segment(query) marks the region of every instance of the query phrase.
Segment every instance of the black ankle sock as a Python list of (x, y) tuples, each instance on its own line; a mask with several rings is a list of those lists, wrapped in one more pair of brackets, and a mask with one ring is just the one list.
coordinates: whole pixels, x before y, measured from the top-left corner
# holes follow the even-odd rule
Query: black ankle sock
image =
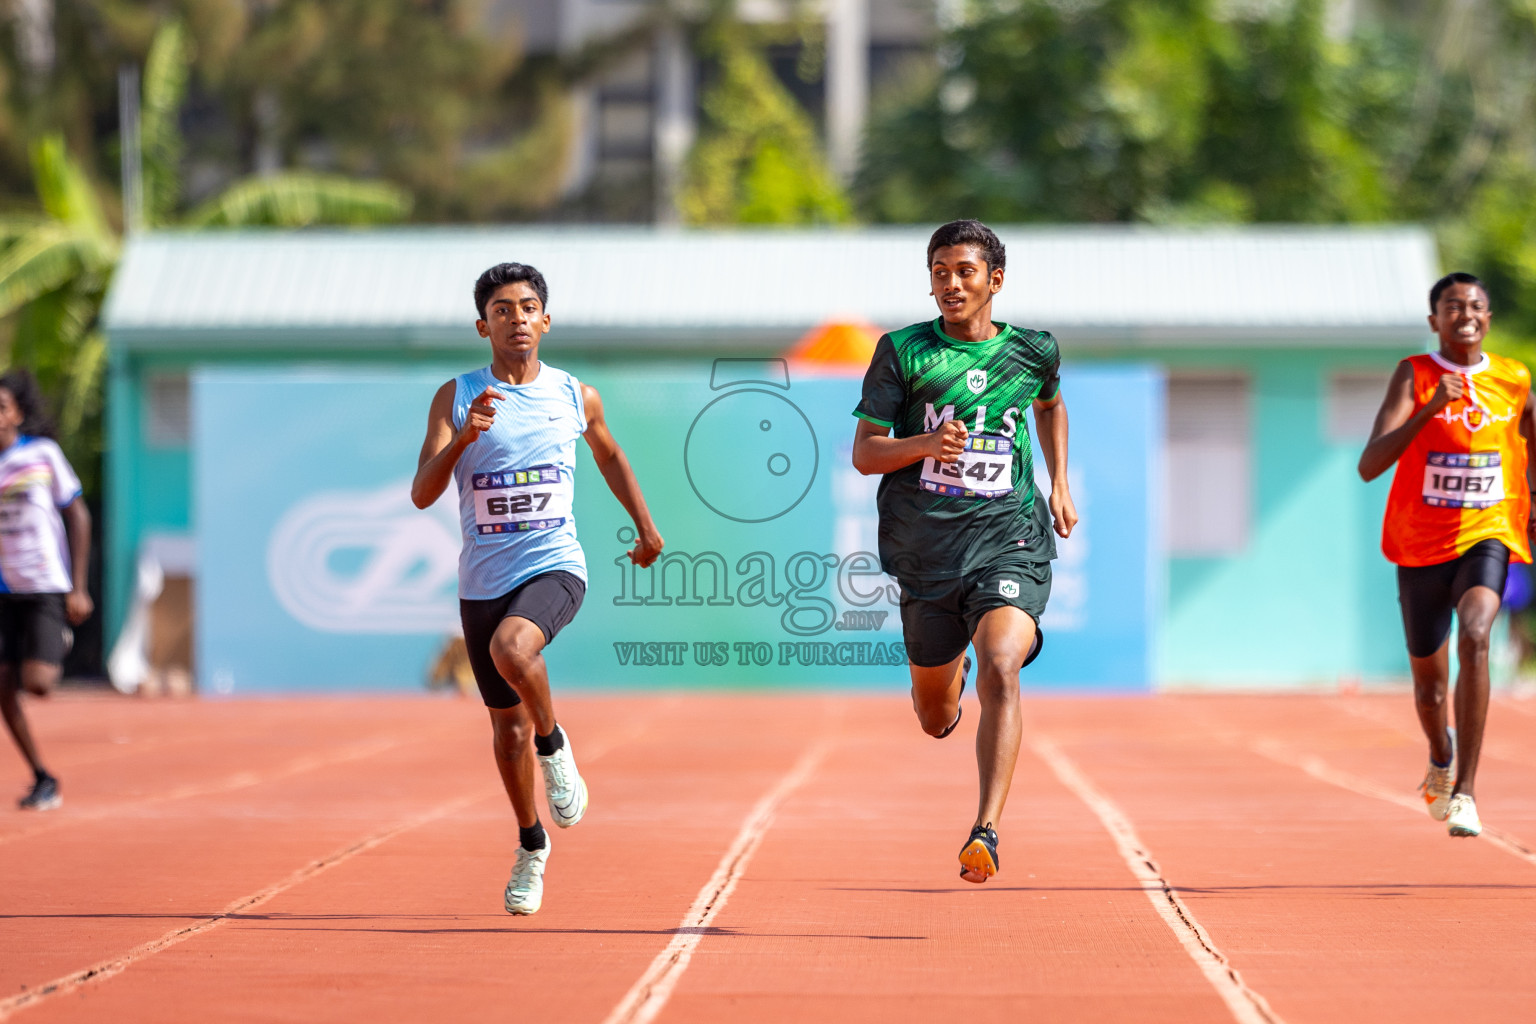
[(534, 740), (536, 751), (539, 755), (547, 757), (564, 747), (564, 739), (563, 732), (557, 725), (551, 734), (544, 736), (535, 733)]
[(40, 782), (50, 779), (56, 781), (56, 777), (52, 776), (46, 769), (38, 768), (34, 770), (35, 781)]
[(541, 822), (537, 821), (533, 826), (525, 828), (519, 827), (520, 844), (523, 848), (530, 851), (537, 851), (545, 848), (547, 841), (546, 833)]

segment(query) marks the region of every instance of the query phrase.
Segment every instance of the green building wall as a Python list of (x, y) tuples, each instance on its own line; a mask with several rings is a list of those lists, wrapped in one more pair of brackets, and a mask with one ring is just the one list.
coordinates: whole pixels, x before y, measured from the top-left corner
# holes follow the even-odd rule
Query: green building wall
[[(1065, 338), (1068, 361), (1108, 361), (1154, 363), (1171, 372), (1240, 372), (1250, 379), (1252, 519), (1245, 548), (1230, 556), (1169, 558), (1158, 675), (1162, 686), (1221, 688), (1319, 684), (1403, 678), (1408, 671), (1397, 613), (1393, 572), (1378, 550), (1388, 479), (1362, 484), (1354, 471), (1360, 443), (1327, 438), (1325, 400), (1330, 375), (1340, 372), (1387, 372), (1410, 348), (1085, 347), (1076, 351)], [(484, 353), (476, 348), (381, 352), (295, 347), (289, 351), (208, 349), (114, 352), (109, 386), (108, 511), (106, 546), (106, 617), (109, 642), (118, 635), (131, 599), (136, 554), (141, 539), (152, 532), (196, 532), (191, 517), (190, 453), (186, 447), (151, 448), (143, 435), (143, 405), (148, 377), (159, 372), (192, 372), (199, 363), (308, 363), (476, 365)], [(570, 352), (556, 362), (575, 373), (595, 362), (624, 362), (624, 354)]]
[(1394, 569), (1380, 554), (1379, 540), (1390, 475), (1365, 485), (1354, 469), (1365, 439), (1332, 440), (1328, 437), (1326, 399), (1330, 377), (1340, 372), (1386, 374), (1411, 348), (1160, 348), (1155, 352), (1101, 349), (1088, 357), (1099, 361), (1151, 357), (1169, 372), (1240, 373), (1250, 384), (1250, 526), (1243, 551), (1214, 557), (1169, 557), (1167, 569), (1167, 602), (1160, 646), (1158, 680), (1163, 687), (1224, 688), (1324, 685), (1405, 678), (1408, 670), (1397, 607)]

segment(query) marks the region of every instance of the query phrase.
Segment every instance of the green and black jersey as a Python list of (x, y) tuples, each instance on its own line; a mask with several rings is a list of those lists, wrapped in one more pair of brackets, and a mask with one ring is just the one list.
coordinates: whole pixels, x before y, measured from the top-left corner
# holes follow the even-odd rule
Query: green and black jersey
[(972, 342), (956, 341), (943, 334), (941, 319), (886, 334), (880, 338), (864, 380), (862, 399), (853, 414), (905, 438), (930, 432), (947, 419), (961, 420), (969, 431), (968, 448), (957, 463), (945, 465), (926, 458), (882, 477), (878, 492), (880, 558), (884, 571), (898, 578), (947, 580), (982, 568), (1006, 554), (1024, 553), (1041, 562), (1056, 557), (1045, 501), (1036, 501), (1031, 443), (1025, 415), (1033, 400), (1054, 398), (1059, 389), (1059, 347), (1051, 334), (999, 324), (994, 338)]

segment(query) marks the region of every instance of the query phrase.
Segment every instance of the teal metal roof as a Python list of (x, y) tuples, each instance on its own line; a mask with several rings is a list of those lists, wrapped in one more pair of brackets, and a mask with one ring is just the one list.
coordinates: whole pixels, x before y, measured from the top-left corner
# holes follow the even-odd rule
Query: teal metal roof
[[(602, 346), (669, 342), (681, 345), (781, 341), (829, 319), (854, 318), (889, 328), (934, 316), (924, 261), (930, 227), (805, 230), (673, 230), (641, 228), (531, 226), (510, 228), (438, 228), (150, 234), (130, 239), (104, 314), (114, 344), (132, 348), (176, 348), (231, 343), (261, 347), (327, 343), (391, 348), (475, 345), (472, 282), (485, 267), (505, 260), (534, 264), (546, 275), (555, 330), (563, 343)], [(1096, 227), (999, 228), (1008, 249), (1008, 280), (996, 306), (999, 319), (1052, 330), (1076, 341), (1222, 343), (1263, 338), (1299, 344), (1352, 340), (1401, 344), (1424, 335), (1425, 294), (1438, 272), (1432, 238), (1423, 229), (1262, 227), (1195, 229)]]

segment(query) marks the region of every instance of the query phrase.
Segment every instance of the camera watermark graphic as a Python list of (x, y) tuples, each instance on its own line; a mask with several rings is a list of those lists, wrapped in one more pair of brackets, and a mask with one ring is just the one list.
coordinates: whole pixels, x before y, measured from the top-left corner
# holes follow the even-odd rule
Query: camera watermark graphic
[(788, 365), (785, 359), (718, 358), (712, 365), (710, 389), (726, 392), (708, 403), (694, 418), (684, 441), (684, 466), (689, 484), (700, 501), (716, 515), (739, 523), (762, 523), (777, 519), (797, 507), (810, 491), (819, 467), (819, 444), (808, 416), (782, 393), (790, 390)]

